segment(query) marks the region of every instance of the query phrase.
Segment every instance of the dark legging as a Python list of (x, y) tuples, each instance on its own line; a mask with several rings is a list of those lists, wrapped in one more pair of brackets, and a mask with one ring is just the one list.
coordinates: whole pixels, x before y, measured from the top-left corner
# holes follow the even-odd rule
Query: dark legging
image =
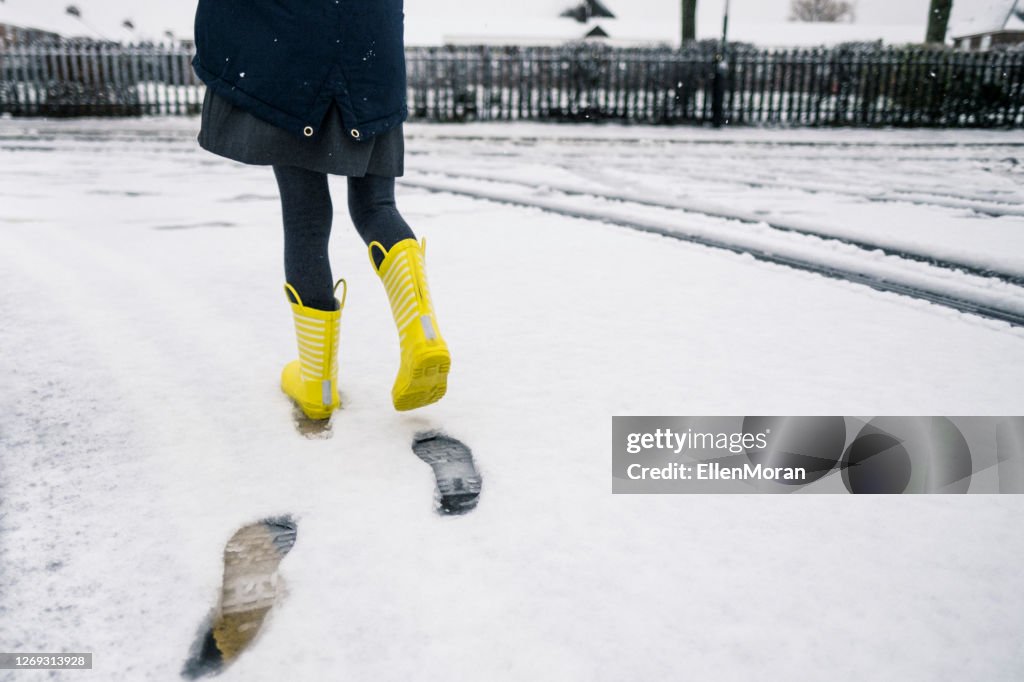
[[(296, 290), (306, 306), (322, 310), (334, 310), (333, 278), (327, 253), (333, 217), (333, 210), (327, 174), (289, 166), (273, 166), (280, 191), (284, 229), (284, 256), (286, 280)], [(352, 221), (365, 243), (380, 242), (387, 250), (401, 240), (416, 237), (397, 209), (394, 194), (395, 180), (391, 177), (367, 175), (363, 177), (348, 177), (348, 206)], [(379, 266), (380, 256), (375, 249), (375, 257)]]

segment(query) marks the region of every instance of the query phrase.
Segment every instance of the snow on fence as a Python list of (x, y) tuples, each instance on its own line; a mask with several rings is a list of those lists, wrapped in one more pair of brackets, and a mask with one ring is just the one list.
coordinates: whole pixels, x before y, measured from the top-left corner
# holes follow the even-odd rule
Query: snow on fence
[[(1022, 125), (1024, 118), (1024, 52), (963, 53), (914, 47), (761, 51), (739, 46), (731, 50), (724, 70), (716, 68), (714, 51), (697, 47), (687, 50), (618, 48), (597, 44), (575, 44), (558, 47), (476, 46), (407, 47), (410, 119), (440, 121), (510, 120), (598, 121), (603, 120), (665, 124), (721, 121), (737, 124), (982, 127)], [(0, 112), (18, 116), (113, 116), (197, 114), (201, 107), (203, 86), (190, 67), (192, 52), (183, 46), (88, 44), (19, 46), (0, 49)]]

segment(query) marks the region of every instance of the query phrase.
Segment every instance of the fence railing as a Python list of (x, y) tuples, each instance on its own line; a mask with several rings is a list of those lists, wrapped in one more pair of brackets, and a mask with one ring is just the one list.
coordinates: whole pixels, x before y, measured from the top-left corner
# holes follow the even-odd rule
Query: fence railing
[(46, 46), (17, 46), (0, 50), (0, 112), (21, 116), (123, 116), (157, 114), (194, 114), (201, 109), (203, 85), (196, 77), (190, 64), (192, 53), (182, 48), (167, 46), (122, 45), (90, 43), (78, 45)]
[[(738, 124), (983, 127), (1024, 125), (1024, 52), (963, 53), (919, 48), (827, 49), (781, 51), (731, 50), (725, 69), (719, 68), (712, 51), (624, 48), (579, 44), (559, 47), (452, 46), (407, 48), (408, 98), (411, 119), (438, 121), (516, 120), (589, 121), (607, 120), (661, 124), (700, 123), (717, 120)], [(20, 116), (114, 116), (199, 113), (204, 87), (191, 70), (191, 51), (180, 47), (137, 45), (73, 44), (56, 46), (19, 46), (0, 49), (0, 112)]]

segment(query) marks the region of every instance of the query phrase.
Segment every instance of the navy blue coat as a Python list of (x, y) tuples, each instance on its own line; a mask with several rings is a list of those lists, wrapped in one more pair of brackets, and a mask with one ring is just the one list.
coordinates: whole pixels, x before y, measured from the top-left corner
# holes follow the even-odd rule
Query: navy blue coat
[(196, 54), (192, 64), (199, 78), (218, 94), (257, 117), (301, 136), (312, 137), (318, 130), (332, 101), (337, 102), (343, 121), (352, 138), (363, 142), (407, 119), (403, 0), (199, 0), (195, 24)]

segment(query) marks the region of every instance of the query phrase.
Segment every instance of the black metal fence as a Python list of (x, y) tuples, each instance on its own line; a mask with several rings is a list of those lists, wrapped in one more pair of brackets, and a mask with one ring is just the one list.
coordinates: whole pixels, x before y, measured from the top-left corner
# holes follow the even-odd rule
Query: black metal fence
[(201, 107), (203, 85), (195, 76), (190, 63), (192, 52), (179, 47), (85, 43), (54, 46), (18, 46), (0, 49), (0, 112), (20, 116), (70, 117), (75, 116), (119, 116), (198, 113)]
[[(411, 120), (450, 121), (525, 120), (540, 121), (617, 121), (661, 124), (702, 123), (718, 120), (734, 124), (768, 124), (802, 126), (878, 126), (1001, 127), (1024, 125), (1024, 52), (962, 53), (921, 48), (876, 48), (764, 51), (747, 48), (732, 49), (723, 70), (711, 50), (695, 48), (686, 50), (615, 48), (590, 43), (555, 47), (478, 46), (412, 47), (406, 49)], [(166, 46), (91, 44), (52, 46), (23, 46), (0, 49), (0, 112), (20, 116), (112, 116), (199, 113), (203, 86), (193, 74), (189, 49)]]

